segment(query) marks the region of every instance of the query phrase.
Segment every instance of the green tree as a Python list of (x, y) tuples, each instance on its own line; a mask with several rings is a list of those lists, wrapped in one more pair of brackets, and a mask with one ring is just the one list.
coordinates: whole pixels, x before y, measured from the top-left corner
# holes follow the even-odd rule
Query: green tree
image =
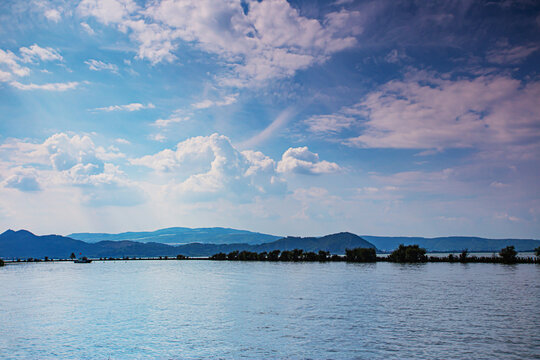
[(515, 263), (517, 260), (516, 255), (517, 257), (517, 251), (516, 251), (514, 246), (508, 246), (504, 248), (499, 252), (499, 255), (504, 263)]
[(311, 261), (309, 262), (319, 261), (319, 255), (314, 252), (306, 252), (305, 254), (304, 252), (303, 259), (305, 261)]
[(238, 260), (238, 256), (239, 252), (238, 250), (231, 252), (227, 255), (227, 259), (230, 260)]
[(71, 260), (73, 260), (77, 257), (76, 256), (74, 252), (72, 252), (70, 256)]
[(179, 253), (176, 257), (177, 260), (184, 260), (188, 258), (184, 255), (180, 254)]
[(303, 250), (301, 249), (294, 249), (292, 252), (293, 259), (291, 260), (295, 261), (299, 261), (303, 259)]
[(222, 252), (220, 252), (220, 253), (212, 255), (211, 258), (213, 260), (226, 260), (227, 258), (227, 254), (226, 254)]
[(346, 261), (349, 262), (375, 262), (376, 260), (376, 253), (375, 249), (371, 248), (356, 248), (354, 249), (346, 249)]
[(424, 248), (420, 248), (419, 245), (410, 245), (406, 246), (401, 243), (398, 248), (391, 253), (388, 257), (389, 261), (403, 263), (408, 262), (412, 263), (419, 262), (427, 262), (426, 250)]
[(330, 254), (328, 251), (326, 251), (320, 250), (318, 253), (318, 260), (321, 261), (327, 261)]
[(0, 260), (0, 267), (3, 267), (4, 266), (4, 262), (1, 258)]
[(279, 256), (281, 251), (279, 250), (273, 250), (268, 253), (267, 258), (270, 261), (278, 261), (280, 256)]
[(468, 249), (464, 249), (461, 253), (459, 257), (460, 261), (463, 262), (467, 261), (468, 251)]
[(293, 253), (290, 251), (282, 251), (279, 257), (280, 262), (281, 261), (292, 261), (293, 259)]
[(535, 251), (535, 255), (538, 257), (540, 257), (540, 246), (536, 248)]

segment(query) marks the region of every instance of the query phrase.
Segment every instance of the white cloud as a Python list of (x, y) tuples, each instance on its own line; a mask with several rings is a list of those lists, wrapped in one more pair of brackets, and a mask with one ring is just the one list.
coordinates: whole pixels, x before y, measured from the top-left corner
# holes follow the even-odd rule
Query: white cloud
[(499, 220), (504, 220), (512, 222), (522, 222), (523, 220), (515, 216), (510, 215), (506, 213), (498, 213), (494, 215), (495, 218)]
[(24, 62), (33, 62), (37, 60), (46, 61), (62, 61), (63, 59), (62, 55), (57, 50), (50, 47), (44, 48), (41, 47), (36, 44), (34, 44), (28, 47), (21, 47), (19, 50), (21, 55)]
[(540, 96), (540, 82), (531, 82), (524, 84), (512, 78), (503, 76), (482, 76), (470, 79), (462, 79), (452, 80), (431, 74), (417, 72), (408, 74), (405, 80), (397, 80), (389, 82), (365, 97), (363, 101), (347, 109), (348, 113), (358, 117), (363, 128), (361, 135), (348, 139), (346, 145), (370, 148), (403, 148), (434, 149), (475, 147), (484, 149), (495, 146), (523, 145), (537, 143), (540, 138), (540, 114), (537, 110), (537, 100)]
[(128, 18), (131, 13), (135, 12), (139, 8), (133, 0), (84, 0), (77, 6), (80, 13), (87, 16), (93, 16), (97, 18), (105, 24), (118, 23)]
[(85, 22), (81, 22), (80, 24), (83, 29), (90, 35), (95, 35), (95, 32), (90, 25)]
[(223, 97), (225, 98), (222, 99), (224, 100), (214, 101), (207, 99), (197, 103), (192, 104), (192, 108), (193, 107), (197, 109), (202, 109), (209, 108), (215, 106), (225, 106), (230, 105), (236, 102), (237, 100), (238, 94), (234, 94)]
[(132, 143), (126, 139), (122, 138), (118, 138), (114, 140), (116, 141), (115, 142), (119, 143), (120, 144), (128, 145)]
[(183, 122), (189, 120), (190, 116), (183, 116), (173, 115), (166, 119), (159, 119), (154, 122), (153, 125), (160, 127), (166, 127), (174, 123), (178, 123)]
[(156, 133), (158, 134), (153, 134), (149, 136), (150, 139), (155, 141), (162, 142), (166, 140), (166, 136), (160, 133)]
[(45, 16), (48, 20), (56, 22), (56, 23), (60, 21), (61, 17), (61, 12), (56, 9), (47, 9), (44, 14)]
[(9, 188), (14, 188), (20, 191), (25, 192), (34, 192), (42, 190), (37, 179), (38, 176), (36, 171), (34, 169), (22, 168), (16, 168), (14, 174), (6, 178), (3, 182), (3, 186)]
[(312, 116), (303, 122), (307, 125), (309, 132), (320, 133), (337, 133), (345, 129), (349, 128), (356, 122), (355, 118), (341, 114), (332, 114), (328, 115), (318, 115)]
[(338, 164), (326, 161), (320, 161), (318, 154), (312, 152), (308, 150), (308, 147), (299, 147), (297, 148), (289, 148), (283, 155), (277, 166), (277, 171), (283, 173), (290, 173), (288, 172), (303, 174), (311, 174), (311, 175), (337, 172), (341, 170)]
[(6, 81), (11, 78), (11, 74), (21, 77), (26, 76), (30, 74), (30, 69), (26, 67), (21, 66), (18, 62), (20, 59), (12, 52), (8, 50), (6, 51), (0, 49), (0, 65), (2, 65), (10, 72), (2, 72), (2, 80)]
[(158, 153), (131, 160), (131, 164), (149, 167), (171, 180), (165, 190), (187, 200), (209, 200), (219, 198), (233, 198), (243, 200), (252, 200), (254, 196), (261, 196), (285, 191), (285, 185), (275, 172), (273, 160), (259, 152), (249, 151), (240, 152), (233, 146), (228, 138), (222, 135), (215, 134), (208, 136), (202, 136), (191, 138), (177, 144), (176, 150), (166, 149)]
[[(128, 179), (118, 166), (108, 162), (125, 156), (112, 146), (107, 149), (96, 145), (88, 135), (70, 135), (63, 133), (57, 133), (48, 138), (41, 144), (36, 144), (18, 140), (1, 146), (0, 153), (5, 159), (11, 174), (3, 183), (4, 187), (17, 189), (21, 191), (35, 191), (40, 190), (47, 191), (51, 188), (80, 189), (82, 204), (90, 206), (103, 206), (108, 205), (125, 206), (137, 204), (144, 200), (144, 194), (138, 185)], [(40, 177), (44, 180), (39, 184)]]
[(132, 0), (83, 0), (77, 9), (84, 16), (93, 16), (103, 23), (115, 25), (122, 31), (129, 33), (133, 40), (139, 44), (138, 57), (150, 61), (154, 64), (163, 61), (173, 61), (177, 58), (174, 53), (180, 40), (194, 44), (203, 50), (218, 55), (228, 62), (235, 77), (222, 79), (224, 84), (242, 86), (275, 78), (291, 76), (297, 71), (326, 61), (331, 54), (356, 45), (355, 36), (362, 32), (362, 24), (364, 20), (359, 12), (343, 10), (326, 15), (323, 21), (304, 17), (285, 0), (277, 0), (260, 2), (252, 1), (247, 2), (248, 11), (245, 12), (239, 0), (218, 2), (212, 1), (188, 1), (168, 0), (150, 3), (145, 9), (140, 8)]
[(152, 109), (156, 107), (151, 103), (149, 103), (146, 105), (139, 103), (130, 103), (132, 104), (120, 105), (113, 105), (111, 106), (92, 109), (94, 111), (103, 111), (107, 112), (118, 111), (129, 111), (127, 112), (139, 111), (145, 109)]
[(410, 58), (406, 55), (404, 51), (398, 51), (397, 49), (393, 49), (385, 56), (384, 60), (389, 63), (397, 64), (404, 60), (406, 60)]
[(79, 82), (54, 83), (36, 84), (32, 83), (28, 84), (23, 84), (19, 82), (14, 81), (9, 84), (20, 90), (34, 90), (57, 91), (63, 91), (70, 90), (76, 88), (79, 84)]
[(88, 65), (90, 70), (97, 71), (101, 71), (105, 70), (110, 71), (114, 73), (118, 73), (118, 66), (114, 64), (110, 63), (105, 63), (105, 62), (93, 59), (90, 59), (83, 62)]
[(240, 146), (243, 148), (256, 146), (270, 138), (275, 133), (287, 124), (294, 114), (294, 110), (290, 107), (281, 112), (272, 123), (271, 123), (263, 130), (249, 139), (241, 143)]
[(504, 46), (497, 49), (492, 50), (487, 53), (486, 58), (489, 62), (499, 64), (517, 64), (523, 61), (530, 55), (540, 49), (540, 46), (533, 44), (529, 45), (525, 45), (510, 47), (512, 46)]

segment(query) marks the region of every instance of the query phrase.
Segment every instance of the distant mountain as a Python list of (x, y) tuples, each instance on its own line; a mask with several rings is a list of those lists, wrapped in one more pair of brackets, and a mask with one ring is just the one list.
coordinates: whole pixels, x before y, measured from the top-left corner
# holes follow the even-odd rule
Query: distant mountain
[[(316, 252), (320, 250), (328, 251), (333, 254), (344, 254), (345, 249), (358, 247), (375, 248), (384, 251), (391, 251), (401, 244), (418, 244), (431, 252), (436, 251), (460, 251), (466, 248), (472, 251), (496, 252), (509, 245), (514, 245), (518, 251), (529, 251), (540, 246), (540, 240), (510, 239), (497, 240), (472, 237), (444, 237), (431, 239), (418, 237), (395, 237), (359, 236), (347, 232), (317, 237), (287, 237), (264, 243), (254, 244), (243, 243), (215, 244), (198, 242), (175, 246), (163, 243), (126, 240), (115, 241), (107, 240), (91, 243), (58, 235), (37, 236), (26, 230), (13, 231), (9, 230), (0, 235), (0, 258), (43, 258), (47, 256), (51, 258), (67, 258), (73, 251), (76, 255), (80, 255), (97, 258), (102, 257), (141, 257), (174, 256), (181, 254), (192, 257), (201, 256), (208, 256), (221, 252), (227, 253), (236, 250), (245, 250), (259, 252), (277, 250), (291, 250), (296, 248)], [(231, 229), (223, 229), (229, 231), (235, 231)]]
[(30, 257), (41, 258), (47, 256), (51, 258), (67, 258), (72, 252), (90, 257), (121, 257), (125, 256), (134, 257), (174, 256), (181, 254), (188, 256), (208, 256), (221, 252), (230, 252), (236, 250), (244, 250), (260, 252), (264, 251), (302, 249), (306, 251), (315, 251), (324, 250), (333, 253), (343, 254), (346, 248), (365, 247), (374, 248), (374, 245), (351, 233), (342, 233), (329, 235), (318, 238), (310, 237), (305, 238), (295, 237), (287, 237), (272, 242), (254, 245), (242, 243), (232, 244), (210, 244), (196, 243), (174, 246), (152, 242), (147, 243), (126, 240), (118, 241), (102, 241), (95, 243), (88, 243), (70, 238), (56, 235), (37, 236), (25, 230), (15, 231), (9, 230), (0, 235), (0, 257), (7, 258), (26, 258)]
[(115, 234), (103, 233), (74, 233), (67, 236), (71, 238), (84, 241), (90, 243), (96, 243), (100, 241), (120, 241), (125, 240), (143, 242), (151, 242), (176, 245), (193, 243), (226, 244), (240, 243), (253, 244), (259, 244), (274, 241), (282, 237), (277, 236), (248, 231), (217, 227), (209, 228), (196, 228), (175, 227), (146, 232), (127, 232)]
[(286, 237), (273, 242), (254, 246), (252, 251), (263, 252), (261, 251), (284, 250), (302, 249), (306, 251), (317, 251), (321, 250), (328, 251), (333, 254), (344, 254), (346, 248), (351, 249), (360, 247), (365, 248), (376, 248), (373, 244), (360, 237), (357, 235), (347, 232), (344, 232), (320, 237)]
[(460, 236), (431, 238), (417, 237), (392, 237), (372, 236), (362, 235), (363, 238), (372, 243), (381, 251), (392, 251), (400, 245), (398, 244), (410, 245), (417, 244), (421, 247), (425, 248), (428, 252), (450, 252), (461, 251), (464, 249), (475, 252), (497, 252), (506, 246), (513, 245), (518, 252), (531, 251), (540, 245), (540, 240), (522, 239), (491, 239), (476, 237), (458, 237)]
[(0, 235), (0, 257), (7, 258), (19, 257), (30, 258), (42, 258), (46, 256), (60, 258), (68, 258), (72, 252), (77, 254), (81, 253), (86, 254), (92, 249), (92, 245), (85, 242), (57, 235), (37, 236), (30, 232), (25, 230), (14, 231), (8, 230)]

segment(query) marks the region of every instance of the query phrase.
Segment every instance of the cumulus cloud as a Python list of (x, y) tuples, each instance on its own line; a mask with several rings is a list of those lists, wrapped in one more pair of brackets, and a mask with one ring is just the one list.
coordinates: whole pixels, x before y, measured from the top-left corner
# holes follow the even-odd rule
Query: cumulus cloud
[(69, 187), (80, 190), (83, 205), (92, 206), (103, 206), (107, 205), (126, 206), (133, 205), (144, 201), (145, 195), (139, 186), (133, 182), (115, 165), (108, 161), (123, 157), (115, 147), (104, 148), (96, 145), (88, 135), (70, 135), (63, 133), (58, 133), (49, 137), (41, 144), (30, 143), (18, 140), (14, 140), (0, 147), (0, 154), (6, 161), (10, 175), (3, 182), (4, 187), (17, 189), (21, 191), (33, 191), (44, 190), (37, 179), (45, 179), (42, 183), (50, 187)]
[(283, 155), (277, 166), (277, 171), (283, 173), (294, 173), (315, 175), (336, 172), (341, 170), (340, 166), (334, 162), (322, 161), (319, 159), (319, 155), (308, 150), (308, 147), (298, 147), (296, 148), (289, 148)]
[(226, 136), (215, 134), (209, 136), (202, 136), (191, 138), (177, 144), (176, 149), (166, 149), (158, 153), (131, 160), (131, 164), (146, 166), (166, 176), (171, 182), (166, 186), (168, 191), (186, 200), (209, 200), (219, 198), (234, 198), (242, 200), (251, 199), (255, 196), (261, 196), (285, 192), (285, 183), (276, 175), (274, 161), (260, 152), (248, 151), (239, 152)]
[(164, 61), (173, 61), (177, 58), (174, 53), (180, 41), (189, 42), (210, 53), (216, 54), (229, 63), (236, 77), (223, 79), (224, 84), (239, 86), (275, 78), (291, 76), (297, 71), (326, 61), (331, 54), (356, 45), (356, 36), (362, 32), (362, 24), (364, 20), (360, 12), (343, 9), (326, 15), (323, 21), (303, 16), (285, 0), (263, 1), (248, 1), (245, 5), (240, 0), (219, 2), (211, 1), (188, 1), (168, 0), (150, 3), (145, 9), (130, 0), (83, 0), (77, 8), (81, 15), (95, 17), (104, 24), (114, 25), (120, 30), (129, 33), (133, 40), (139, 43), (138, 58), (147, 59), (154, 64)]
[(110, 71), (114, 73), (118, 73), (118, 66), (114, 64), (110, 63), (105, 63), (105, 62), (93, 59), (90, 59), (83, 62), (88, 65), (90, 70), (97, 71), (104, 71), (102, 70)]
[(151, 103), (149, 103), (145, 105), (141, 103), (130, 103), (132, 104), (120, 105), (113, 105), (111, 106), (92, 109), (94, 111), (103, 111), (107, 112), (118, 111), (129, 111), (127, 112), (139, 111), (145, 109), (152, 109), (156, 107)]
[(20, 191), (25, 192), (34, 192), (42, 190), (37, 179), (37, 172), (32, 169), (18, 168), (20, 169), (16, 169), (14, 174), (8, 177), (3, 181), (3, 185), (8, 188), (14, 188)]

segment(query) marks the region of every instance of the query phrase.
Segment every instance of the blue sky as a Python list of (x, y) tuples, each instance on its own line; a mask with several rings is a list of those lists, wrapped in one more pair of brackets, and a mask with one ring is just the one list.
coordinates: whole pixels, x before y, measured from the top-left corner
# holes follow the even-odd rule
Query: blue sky
[(197, 227), (224, 226), (284, 235), (319, 235), (342, 231), (374, 235), (473, 235), (493, 237), (540, 237), (540, 6), (533, 1), (284, 1), (180, 1), (84, 0), (80, 2), (58, 1), (3, 1), (0, 5), (0, 226), (4, 228), (25, 228), (39, 233), (112, 232), (179, 226)]

